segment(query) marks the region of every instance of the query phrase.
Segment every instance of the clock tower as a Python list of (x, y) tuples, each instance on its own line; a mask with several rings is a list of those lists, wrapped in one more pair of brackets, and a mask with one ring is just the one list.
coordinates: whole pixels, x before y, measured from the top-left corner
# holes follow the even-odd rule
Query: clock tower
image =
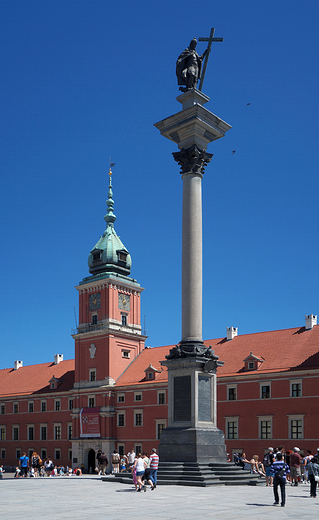
[(113, 211), (114, 204), (112, 186), (112, 172), (110, 167), (109, 174), (109, 183), (107, 205), (107, 213), (104, 218), (106, 222), (106, 229), (89, 254), (88, 261), (90, 275), (82, 280), (77, 287), (79, 294), (79, 325), (73, 336), (75, 340), (75, 389), (96, 389), (114, 385), (116, 380), (138, 354), (143, 350), (146, 336), (142, 335), (140, 309), (140, 297), (143, 290), (134, 278), (129, 277), (132, 263), (130, 254), (115, 231), (114, 224), (116, 217)]

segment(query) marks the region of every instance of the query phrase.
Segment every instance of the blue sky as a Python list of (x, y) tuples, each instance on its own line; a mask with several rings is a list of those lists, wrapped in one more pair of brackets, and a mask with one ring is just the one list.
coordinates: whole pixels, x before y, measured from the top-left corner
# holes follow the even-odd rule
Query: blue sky
[[(174, 62), (193, 37), (208, 36), (212, 26), (216, 37), (224, 37), (224, 43), (214, 43), (202, 91), (210, 97), (209, 110), (233, 126), (224, 138), (209, 145), (208, 152), (215, 154), (203, 178), (203, 230), (204, 260), (203, 339), (225, 337), (227, 326), (236, 326), (242, 334), (304, 325), (304, 314), (319, 314), (318, 291), (318, 163), (318, 95), (319, 3), (314, 0), (266, 0), (180, 1), (32, 0), (1, 0), (0, 7), (1, 125), (0, 153), (1, 205), (1, 368), (12, 367), (15, 359), (23, 360), (25, 365), (53, 360), (54, 353), (63, 353), (66, 360), (75, 356), (71, 328), (75, 327), (74, 307), (78, 307), (77, 283), (88, 275), (87, 256), (105, 229), (105, 220), (109, 157), (115, 163), (113, 181), (117, 232), (133, 257), (132, 275), (144, 288), (142, 310), (149, 336), (146, 345), (155, 346), (176, 343), (181, 339), (181, 224), (182, 180), (172, 154), (178, 146), (162, 137), (153, 124), (181, 110)], [(203, 52), (206, 44), (198, 43), (198, 52)]]

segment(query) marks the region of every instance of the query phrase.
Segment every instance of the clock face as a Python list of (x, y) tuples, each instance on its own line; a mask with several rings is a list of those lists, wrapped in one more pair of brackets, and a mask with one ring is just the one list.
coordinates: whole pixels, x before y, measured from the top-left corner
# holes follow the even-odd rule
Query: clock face
[(119, 308), (128, 311), (130, 311), (130, 296), (126, 294), (121, 293), (120, 292), (118, 296), (119, 300)]
[(98, 309), (101, 307), (101, 293), (93, 293), (95, 294), (90, 294), (89, 299), (89, 310), (93, 310)]

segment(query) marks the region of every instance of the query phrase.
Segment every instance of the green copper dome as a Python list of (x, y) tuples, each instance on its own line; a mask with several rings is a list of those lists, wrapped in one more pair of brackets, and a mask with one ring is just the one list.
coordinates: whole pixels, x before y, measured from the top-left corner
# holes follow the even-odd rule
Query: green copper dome
[(94, 275), (101, 273), (118, 273), (122, 275), (128, 276), (130, 273), (132, 262), (131, 257), (114, 228), (114, 224), (116, 217), (113, 211), (114, 204), (112, 186), (112, 172), (110, 167), (109, 174), (109, 185), (107, 205), (108, 209), (107, 213), (104, 218), (106, 222), (107, 226), (105, 231), (89, 254), (88, 260), (89, 272)]

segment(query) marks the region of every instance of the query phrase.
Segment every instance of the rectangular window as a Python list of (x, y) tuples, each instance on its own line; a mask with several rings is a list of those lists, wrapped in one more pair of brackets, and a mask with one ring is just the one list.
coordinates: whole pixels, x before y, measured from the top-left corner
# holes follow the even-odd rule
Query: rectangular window
[(6, 439), (6, 428), (5, 426), (1, 426), (0, 429), (0, 439), (1, 441), (5, 441)]
[(228, 400), (237, 400), (237, 387), (228, 387)]
[(43, 440), (47, 440), (47, 426), (45, 425), (40, 427), (40, 439)]
[(18, 414), (19, 412), (19, 408), (18, 403), (14, 403), (13, 406), (13, 412), (14, 414)]
[(71, 461), (72, 461), (72, 449), (69, 448), (68, 451), (68, 460)]
[(21, 455), (21, 449), (16, 449), (16, 459), (20, 459)]
[(121, 319), (123, 327), (124, 326), (128, 325), (127, 324), (127, 317), (126, 315), (122, 315)]
[(158, 395), (158, 404), (161, 405), (165, 404), (165, 392), (159, 392)]
[(92, 325), (97, 325), (98, 321), (98, 316), (96, 315), (92, 315)]
[(73, 410), (73, 399), (69, 399), (69, 403), (68, 401), (69, 405), (69, 410)]
[(72, 424), (68, 424), (68, 440), (71, 440), (73, 435), (73, 431)]
[(125, 394), (118, 394), (117, 398), (117, 402), (125, 402)]
[(61, 458), (61, 450), (59, 449), (55, 449), (55, 460), (60, 460)]
[(12, 432), (13, 432), (12, 437), (13, 440), (15, 441), (19, 440), (19, 428), (18, 426), (14, 426)]
[(1, 449), (1, 459), (6, 459), (6, 449)]
[(46, 401), (41, 401), (41, 410), (42, 412), (46, 412), (47, 408), (47, 404)]
[(157, 440), (159, 440), (162, 432), (166, 427), (166, 422), (157, 422), (157, 433), (156, 431), (157, 436)]
[(270, 398), (270, 385), (261, 385), (261, 397), (262, 399), (266, 399)]
[(34, 439), (34, 426), (29, 426), (28, 429), (28, 439), (29, 441), (33, 441)]
[(255, 367), (255, 362), (248, 362), (248, 368), (249, 370), (253, 370)]
[(227, 439), (237, 439), (238, 437), (238, 424), (237, 420), (235, 421), (228, 421), (227, 424)]
[(61, 425), (55, 425), (54, 428), (54, 440), (61, 440)]
[(28, 455), (30, 461), (32, 456), (32, 455), (34, 451), (34, 449), (32, 448), (28, 450)]
[(302, 439), (303, 437), (303, 423), (302, 419), (291, 419), (290, 424), (290, 438), (293, 439)]
[(60, 411), (61, 409), (61, 401), (59, 400), (55, 400), (55, 411)]
[(271, 421), (269, 420), (261, 420), (260, 423), (260, 438), (263, 439), (270, 439), (272, 438), (271, 429)]
[(291, 381), (291, 397), (300, 397), (302, 396), (301, 387), (301, 382), (296, 382), (292, 383)]
[(29, 413), (33, 413), (34, 411), (34, 402), (32, 401), (33, 402), (29, 402), (28, 405), (28, 409)]
[(134, 413), (134, 425), (137, 426), (143, 426), (143, 415), (142, 411), (137, 411), (135, 412)]
[(92, 382), (96, 381), (96, 369), (90, 369), (89, 374), (89, 380)]
[(122, 458), (125, 453), (125, 445), (123, 444), (119, 444), (117, 445), (118, 449), (118, 452), (121, 458)]
[(125, 358), (130, 358), (130, 351), (128, 350), (122, 350), (122, 357)]
[(44, 447), (44, 449), (41, 449), (41, 458), (43, 462), (47, 457), (47, 451)]
[(0, 408), (2, 416), (4, 413), (5, 415), (5, 405), (3, 404), (1, 404), (1, 408)]
[(140, 445), (136, 444), (135, 447), (135, 453), (137, 454), (142, 453), (142, 445)]
[(134, 396), (134, 401), (142, 401), (142, 394), (140, 393), (135, 393)]
[(118, 413), (117, 416), (117, 426), (125, 426), (125, 414), (123, 413)]
[(89, 397), (88, 400), (88, 405), (90, 408), (94, 408), (95, 406), (95, 397), (93, 396), (94, 397)]

